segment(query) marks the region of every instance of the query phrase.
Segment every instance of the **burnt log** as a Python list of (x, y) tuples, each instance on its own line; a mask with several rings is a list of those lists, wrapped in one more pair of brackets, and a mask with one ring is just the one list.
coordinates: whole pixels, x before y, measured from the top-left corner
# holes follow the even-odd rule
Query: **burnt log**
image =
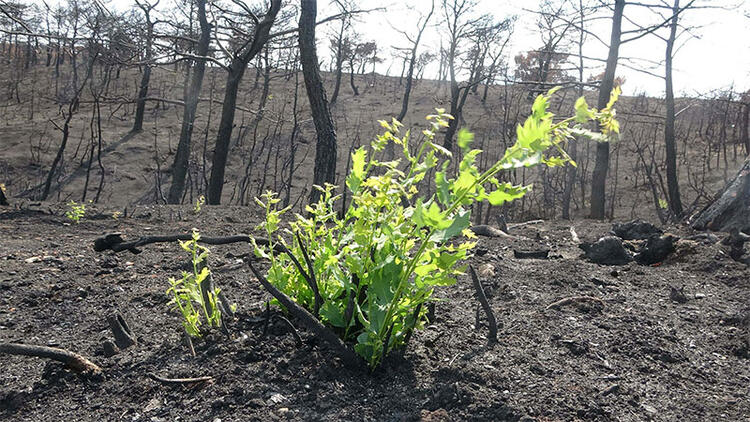
[(729, 232), (735, 229), (741, 232), (750, 233), (750, 158), (748, 158), (734, 177), (716, 200), (694, 216), (691, 220), (691, 226), (696, 229)]

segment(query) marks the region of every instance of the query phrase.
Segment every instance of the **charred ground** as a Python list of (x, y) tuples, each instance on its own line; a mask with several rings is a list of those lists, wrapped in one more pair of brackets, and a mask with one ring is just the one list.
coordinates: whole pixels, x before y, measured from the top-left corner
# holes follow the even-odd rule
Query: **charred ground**
[[(52, 204), (52, 212), (3, 209), (0, 216), (3, 241), (0, 245), (0, 342), (15, 341), (62, 347), (90, 357), (104, 369), (101, 378), (85, 379), (57, 363), (21, 357), (4, 357), (0, 413), (9, 420), (40, 420), (67, 418), (78, 420), (281, 420), (626, 420), (739, 420), (748, 414), (750, 303), (747, 266), (731, 260), (719, 244), (680, 240), (676, 252), (659, 266), (601, 266), (581, 260), (578, 244), (571, 239), (570, 222), (544, 222), (511, 229), (511, 233), (526, 239), (481, 238), (472, 264), (478, 268), (501, 327), (497, 346), (486, 346), (486, 326), (475, 328), (476, 299), (468, 276), (460, 278), (457, 285), (439, 290), (435, 322), (416, 334), (405, 357), (392, 357), (375, 375), (344, 368), (331, 351), (296, 324), (304, 342), (299, 346), (285, 324), (273, 318), (264, 336), (265, 302), (270, 299), (242, 263), (250, 249), (245, 245), (213, 246), (210, 262), (218, 284), (238, 307), (238, 318), (230, 324), (231, 339), (218, 334), (195, 343), (196, 357), (189, 356), (182, 343), (179, 315), (168, 305), (167, 278), (177, 276), (189, 261), (177, 244), (150, 245), (139, 255), (93, 252), (93, 240), (104, 232), (120, 231), (129, 238), (152, 234), (187, 232), (193, 227), (204, 227), (206, 236), (251, 233), (254, 219), (244, 207), (206, 207), (196, 216), (188, 207), (141, 207), (115, 221), (108, 212), (91, 209), (79, 225), (71, 225)], [(107, 359), (101, 345), (110, 336), (106, 316), (120, 311), (131, 324), (139, 344)], [(579, 220), (573, 224), (582, 241), (592, 241), (609, 232), (611, 224)], [(212, 375), (215, 382), (191, 388), (163, 384), (149, 378), (149, 374), (175, 378)], [(550, 248), (549, 260), (514, 259), (513, 250)], [(600, 297), (603, 304), (583, 302), (548, 310), (547, 305), (570, 296)], [(670, 300), (670, 288), (682, 289), (688, 302)], [(683, 238), (692, 234), (685, 230), (673, 231)]]

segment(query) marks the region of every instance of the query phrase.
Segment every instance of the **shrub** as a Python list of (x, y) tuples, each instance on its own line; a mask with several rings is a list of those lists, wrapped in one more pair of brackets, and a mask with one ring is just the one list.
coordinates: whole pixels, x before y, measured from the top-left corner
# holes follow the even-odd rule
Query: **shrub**
[[(452, 117), (441, 110), (427, 118), (431, 125), (423, 132), (424, 140), (413, 150), (409, 131), (401, 135), (401, 123), (380, 121), (385, 131), (372, 142), (369, 149), (361, 147), (352, 154), (352, 167), (345, 184), (351, 193), (351, 201), (342, 218), (336, 213), (336, 202), (341, 199), (331, 184), (320, 188), (322, 195), (318, 202), (306, 207), (307, 216), (296, 214), (286, 228), (281, 229), (281, 218), (290, 208), (278, 209), (277, 195), (269, 192), (255, 201), (265, 209), (266, 219), (259, 227), (267, 233), (270, 245), (254, 245), (255, 254), (270, 261), (267, 280), (338, 333), (343, 340), (354, 344), (354, 349), (374, 369), (390, 351), (405, 347), (412, 331), (425, 325), (426, 303), (431, 300), (435, 287), (453, 285), (466, 268), (463, 264), (475, 244), (470, 227), (470, 208), (473, 203), (486, 200), (495, 206), (522, 197), (531, 188), (500, 181), (496, 176), (500, 171), (538, 165), (559, 166), (572, 161), (562, 148), (566, 140), (576, 135), (585, 135), (600, 141), (616, 136), (619, 129), (612, 108), (619, 92), (615, 90), (609, 105), (602, 111), (590, 109), (583, 98), (576, 101), (576, 116), (555, 123), (547, 106), (554, 90), (535, 99), (530, 117), (517, 128), (517, 141), (499, 161), (483, 172), (475, 164), (481, 150), (470, 148), (474, 136), (467, 129), (458, 132), (457, 143), (463, 153), (460, 162), (451, 167), (453, 154), (434, 142), (436, 136)], [(380, 161), (376, 158), (390, 141), (402, 150), (402, 160)], [(284, 245), (299, 262), (307, 263), (313, 274), (302, 274), (288, 255), (272, 253), (276, 243)], [(434, 168), (434, 196), (420, 195), (418, 187)], [(600, 124), (601, 134), (588, 131), (581, 125), (593, 119)], [(287, 234), (291, 245), (281, 233)]]

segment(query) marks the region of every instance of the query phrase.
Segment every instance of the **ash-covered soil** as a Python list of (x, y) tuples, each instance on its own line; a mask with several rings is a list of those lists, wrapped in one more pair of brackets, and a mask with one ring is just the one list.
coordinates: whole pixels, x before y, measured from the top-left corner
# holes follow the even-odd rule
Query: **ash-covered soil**
[[(571, 223), (582, 240), (593, 241), (608, 232), (612, 224), (588, 221), (535, 223), (510, 230), (526, 240), (481, 237), (472, 264), (478, 268), (500, 326), (498, 345), (487, 346), (487, 326), (475, 327), (476, 300), (469, 276), (462, 277), (457, 285), (439, 290), (435, 322), (412, 338), (411, 347), (403, 357), (394, 356), (375, 374), (345, 369), (331, 351), (300, 327), (301, 346), (280, 319), (272, 319), (265, 336), (265, 302), (270, 298), (241, 261), (249, 251), (248, 245), (213, 246), (210, 261), (215, 280), (239, 309), (237, 320), (231, 323), (232, 339), (219, 334), (195, 343), (195, 358), (188, 354), (182, 342), (179, 314), (168, 305), (168, 277), (178, 277), (189, 259), (177, 244), (148, 245), (140, 255), (93, 252), (93, 240), (105, 232), (120, 231), (127, 240), (144, 235), (182, 233), (196, 227), (206, 236), (250, 233), (258, 217), (246, 208), (204, 208), (197, 216), (189, 208), (141, 207), (132, 215), (114, 220), (109, 213), (90, 212), (77, 226), (57, 213), (0, 209), (0, 341), (56, 346), (87, 355), (104, 369), (101, 377), (87, 380), (59, 364), (35, 358), (2, 355), (3, 370), (0, 374), (0, 419), (24, 421), (72, 420), (87, 421), (403, 420), (616, 421), (738, 421), (750, 419), (750, 273), (746, 265), (732, 261), (718, 244), (679, 241), (676, 252), (660, 265), (599, 266), (579, 259), (581, 252), (571, 237)], [(101, 343), (111, 337), (106, 317), (119, 312), (125, 316), (139, 344), (106, 359)], [(213, 375), (214, 383), (199, 385), (167, 385), (151, 379), (148, 374), (174, 378)], [(550, 249), (550, 260), (514, 259), (513, 249)], [(579, 302), (549, 310), (551, 303), (570, 296), (590, 296), (602, 300)], [(686, 303), (670, 299), (671, 287), (683, 290)], [(691, 234), (684, 230), (675, 230), (679, 237)]]

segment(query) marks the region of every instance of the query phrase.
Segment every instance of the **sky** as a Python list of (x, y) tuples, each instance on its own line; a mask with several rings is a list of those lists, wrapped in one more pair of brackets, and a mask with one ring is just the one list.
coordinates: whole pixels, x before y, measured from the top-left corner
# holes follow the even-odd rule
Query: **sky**
[[(704, 0), (702, 4), (723, 8), (686, 11), (682, 22), (687, 26), (696, 28), (689, 32), (694, 36), (683, 35), (678, 41), (681, 46), (674, 57), (674, 85), (676, 94), (695, 95), (732, 86), (736, 89), (750, 90), (750, 19), (746, 15), (748, 7), (736, 7), (738, 3), (727, 0)], [(402, 29), (412, 27), (419, 14), (429, 10), (431, 0), (415, 0), (398, 2), (378, 0), (361, 0), (361, 7), (366, 8), (387, 6), (387, 12), (373, 12), (356, 24), (357, 31), (363, 34), (363, 39), (376, 40), (379, 45), (404, 47), (409, 44), (393, 27)], [(481, 13), (491, 13), (499, 18), (513, 15), (517, 16), (516, 30), (509, 46), (509, 60), (518, 53), (539, 48), (542, 40), (536, 30), (536, 16), (528, 9), (537, 9), (538, 0), (478, 0), (477, 11)], [(644, 60), (621, 62), (631, 66), (652, 68), (654, 62), (663, 62), (665, 53), (665, 42), (654, 36), (648, 36), (625, 45), (620, 50), (621, 57), (639, 58)], [(617, 74), (627, 79), (622, 89), (627, 95), (643, 91), (655, 96), (663, 96), (665, 80), (619, 66)], [(659, 19), (650, 12), (636, 6), (626, 6), (624, 14), (637, 22), (655, 22)], [(590, 37), (584, 48), (584, 55), (588, 56), (606, 58), (607, 48)], [(425, 48), (434, 51), (438, 50), (440, 28), (432, 27), (425, 34)], [(592, 25), (591, 30), (604, 40), (610, 40), (611, 18)], [(334, 10), (323, 5), (318, 16), (326, 16)], [(426, 77), (433, 77), (437, 72), (437, 64), (427, 70)], [(662, 65), (648, 71), (661, 75), (664, 71)], [(598, 74), (603, 71), (603, 67), (591, 70), (586, 74)], [(400, 66), (393, 65), (390, 73), (400, 73)], [(387, 66), (383, 65), (378, 71), (384, 71)]]
[[(677, 95), (698, 95), (721, 89), (750, 90), (750, 0), (743, 6), (743, 0), (697, 0), (700, 4), (712, 7), (686, 11), (681, 18), (681, 24), (693, 28), (678, 39), (679, 48), (674, 56), (674, 88)], [(359, 17), (353, 27), (365, 41), (375, 40), (379, 46), (380, 56), (387, 60), (375, 70), (384, 74), (389, 67), (391, 75), (400, 73), (400, 66), (391, 47), (405, 47), (409, 44), (395, 28), (415, 30), (417, 18), (428, 11), (433, 0), (358, 0), (362, 9), (384, 8)], [(653, 66), (664, 61), (665, 42), (654, 36), (647, 36), (621, 47), (620, 56), (639, 60), (622, 60), (616, 75), (626, 78), (623, 90), (625, 94), (645, 92), (653, 96), (664, 96), (664, 79), (624, 67), (648, 68), (651, 73), (663, 75), (663, 66)], [(476, 0), (476, 13), (491, 13), (499, 19), (511, 16), (517, 16), (515, 31), (507, 48), (509, 62), (518, 53), (539, 48), (541, 44), (539, 33), (535, 32), (536, 16), (532, 11), (538, 8), (539, 0)], [(434, 0), (436, 9), (420, 50), (439, 51), (440, 33), (445, 31), (439, 25), (441, 0)], [(327, 43), (337, 23), (330, 23), (318, 28), (319, 55), (326, 63), (330, 60)], [(654, 22), (659, 20), (652, 12), (629, 4), (625, 9), (625, 16), (636, 22)], [(607, 47), (590, 37), (584, 47), (584, 55), (606, 59)], [(600, 38), (609, 41), (612, 19), (603, 19), (591, 24), (590, 30)], [(318, 0), (318, 19), (338, 13), (332, 0)], [(105, 0), (110, 7), (121, 10), (133, 7), (134, 0)], [(438, 66), (436, 62), (425, 71), (426, 78), (436, 78)], [(587, 71), (587, 76), (604, 72), (599, 63), (599, 67)], [(623, 24), (625, 30), (632, 28), (627, 22)], [(598, 63), (588, 62), (592, 67)]]

